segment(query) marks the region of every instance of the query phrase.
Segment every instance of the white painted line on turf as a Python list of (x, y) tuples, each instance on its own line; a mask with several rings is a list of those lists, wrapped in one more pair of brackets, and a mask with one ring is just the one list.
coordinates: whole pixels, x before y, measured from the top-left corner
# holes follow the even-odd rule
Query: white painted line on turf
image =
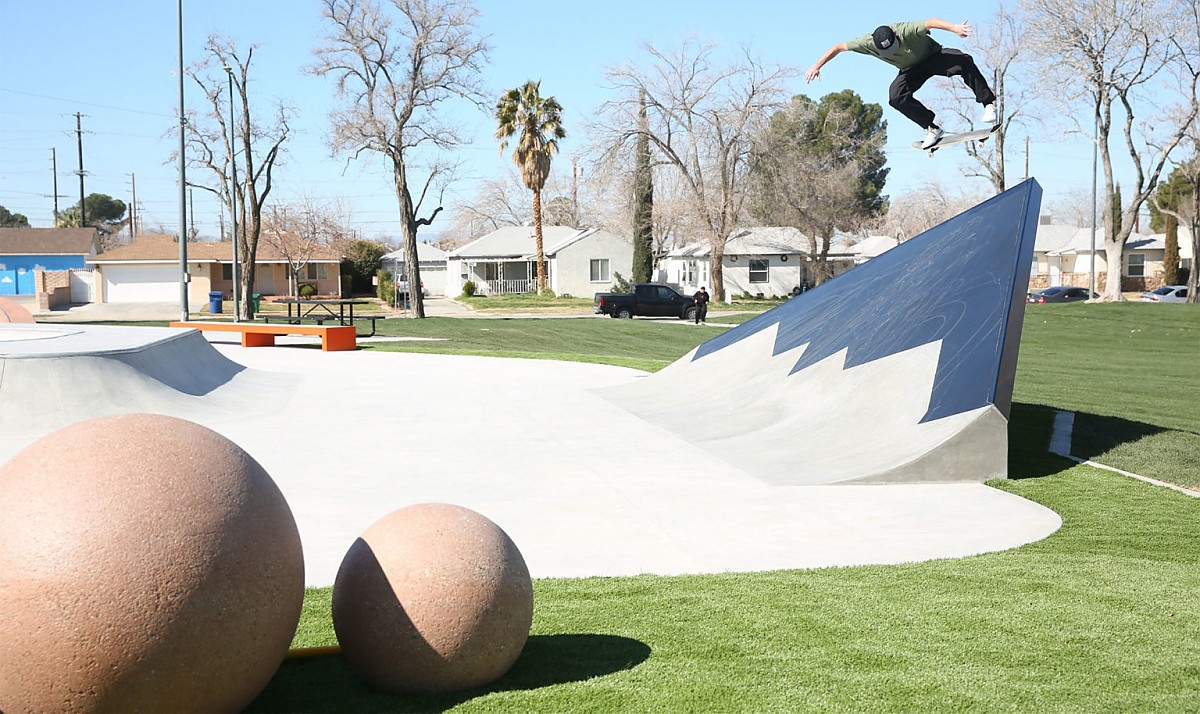
[(1200, 498), (1200, 492), (1187, 488), (1109, 466), (1075, 456), (1070, 453), (1070, 449), (1075, 413), (1067, 411), (1056, 410), (1049, 450), (1053, 453), (1078, 463), (1115, 473), (1154, 485), (1171, 489), (1192, 497)]

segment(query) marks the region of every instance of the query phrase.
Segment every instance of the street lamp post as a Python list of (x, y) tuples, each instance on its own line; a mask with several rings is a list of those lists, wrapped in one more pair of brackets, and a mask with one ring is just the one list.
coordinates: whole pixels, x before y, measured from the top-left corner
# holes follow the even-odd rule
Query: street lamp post
[(232, 293), (235, 322), (240, 322), (240, 277), (238, 247), (237, 218), (236, 213), (237, 204), (236, 189), (237, 185), (236, 174), (235, 148), (236, 140), (234, 114), (233, 69), (225, 64), (224, 69), (227, 73), (228, 80), (230, 109), (229, 113), (230, 133), (230, 160), (231, 178), (230, 197), (233, 257), (233, 284)]
[(182, 0), (177, 1), (178, 71), (179, 129), (179, 242), (180, 276), (180, 298), (181, 320), (186, 322), (189, 317), (189, 308), (188, 295), (190, 278), (187, 261), (187, 240), (186, 227), (187, 221), (186, 198), (186, 116), (184, 102), (184, 66), (182, 20), (183, 10)]
[(1096, 283), (1096, 238), (1097, 222), (1096, 218), (1097, 210), (1097, 173), (1099, 132), (1099, 110), (1097, 109), (1094, 128), (1093, 163), (1092, 201), (1091, 222), (1091, 236), (1089, 268), (1089, 290), (1088, 299), (1090, 300), (1095, 293)]

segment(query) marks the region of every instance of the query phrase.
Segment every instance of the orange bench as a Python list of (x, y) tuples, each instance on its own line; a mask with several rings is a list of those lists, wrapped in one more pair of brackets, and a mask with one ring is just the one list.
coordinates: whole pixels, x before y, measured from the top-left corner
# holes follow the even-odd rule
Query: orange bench
[(343, 351), (356, 349), (356, 329), (352, 326), (299, 325), (295, 324), (236, 322), (206, 322), (174, 321), (169, 323), (171, 327), (192, 328), (204, 331), (240, 332), (242, 347), (274, 346), (276, 335), (298, 334), (303, 335), (317, 335), (321, 337), (323, 351)]

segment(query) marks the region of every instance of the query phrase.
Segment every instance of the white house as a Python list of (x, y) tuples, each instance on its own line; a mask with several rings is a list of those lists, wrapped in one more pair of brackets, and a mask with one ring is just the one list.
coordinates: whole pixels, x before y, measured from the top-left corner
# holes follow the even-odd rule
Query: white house
[[(439, 295), (446, 294), (447, 272), (447, 253), (429, 243), (418, 241), (416, 245), (417, 250), (418, 264), (424, 295)], [(402, 275), (405, 268), (405, 254), (403, 248), (384, 255), (381, 259), (381, 264), (384, 269), (391, 270), (396, 275)]]
[[(1105, 252), (1103, 227), (1097, 227), (1094, 243), (1090, 229), (1061, 224), (1041, 223), (1037, 229), (1030, 281), (1030, 287), (1035, 289), (1060, 285), (1088, 286), (1094, 258), (1098, 289), (1102, 286), (1107, 273), (1107, 257)], [(1144, 235), (1135, 232), (1131, 234), (1125, 246), (1122, 269), (1122, 289), (1126, 291), (1138, 291), (1160, 286), (1165, 254), (1165, 238), (1164, 234)], [(1179, 238), (1179, 249), (1182, 266), (1187, 268), (1192, 262), (1190, 237), (1185, 229), (1181, 228)]]
[[(794, 288), (812, 285), (814, 281), (811, 253), (812, 241), (797, 229), (790, 227), (755, 227), (740, 230), (731, 236), (726, 243), (722, 261), (723, 283), (726, 301), (731, 301), (735, 295), (746, 294), (770, 297), (788, 295)], [(679, 285), (687, 295), (703, 286), (712, 285), (711, 246), (697, 243), (670, 252), (664, 260), (660, 272), (665, 274), (665, 281)], [(853, 254), (835, 246), (828, 257), (834, 276), (854, 266)]]
[(890, 236), (876, 235), (867, 237), (856, 243), (846, 246), (846, 252), (852, 253), (855, 266), (866, 262), (899, 245), (899, 239)]
[[(543, 247), (549, 288), (558, 295), (587, 296), (610, 289), (617, 272), (628, 278), (632, 267), (633, 246), (629, 239), (599, 229), (543, 226)], [(460, 294), (466, 281), (473, 280), (481, 294), (489, 295), (526, 293), (536, 290), (536, 240), (532, 226), (509, 226), (501, 228), (449, 253), (445, 294), (452, 297)]]

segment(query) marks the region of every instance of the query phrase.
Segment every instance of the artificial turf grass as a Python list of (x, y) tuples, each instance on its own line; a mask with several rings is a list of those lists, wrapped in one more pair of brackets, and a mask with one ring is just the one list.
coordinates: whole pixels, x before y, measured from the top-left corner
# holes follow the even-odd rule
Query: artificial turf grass
[[(1200, 410), (1177, 386), (1195, 352), (1186, 349), (1197, 314), (1155, 312), (1153, 306), (1063, 306), (1029, 309), (1010, 424), (1010, 474), (1033, 478), (993, 484), (1051, 507), (1064, 517), (1064, 529), (1043, 541), (1001, 553), (907, 565), (706, 576), (538, 580), (533, 638), (511, 673), (490, 687), (448, 697), (398, 697), (371, 691), (337, 657), (284, 666), (254, 709), (295, 711), (429, 711), (456, 707), (465, 711), (758, 711), (786, 710), (1055, 711), (1109, 710), (1194, 711), (1200, 699), (1200, 607), (1197, 603), (1200, 514), (1196, 499), (1062, 460), (1046, 453), (1055, 408), (1135, 415), (1140, 419), (1105, 436), (1103, 456), (1123, 446), (1140, 465), (1160, 460), (1165, 470), (1179, 470), (1178, 454), (1148, 457), (1146, 435), (1179, 434), (1185, 443), (1194, 436)], [(621, 349), (638, 349), (637, 340), (687, 335), (676, 327), (631, 321), (595, 321), (577, 347), (606, 336), (627, 341)], [(1146, 370), (1167, 372), (1140, 383), (1168, 391), (1168, 418), (1131, 381)], [(331, 627), (326, 623), (302, 624), (298, 645), (331, 644)], [(1137, 350), (1165, 351), (1169, 365), (1138, 366), (1136, 355), (1120, 338), (1136, 340)], [(505, 339), (538, 350), (554, 342), (513, 336)], [(561, 637), (583, 644), (575, 650), (553, 646)], [(308, 600), (328, 600), (326, 589), (309, 591)], [(1081, 361), (1068, 346), (1077, 342), (1087, 354)], [(600, 642), (623, 643), (617, 648), (591, 646)]]
[(1075, 456), (1183, 486), (1200, 487), (1200, 401), (1197, 397), (1197, 369), (1200, 365), (1200, 310), (1192, 305), (1157, 305), (1145, 303), (1027, 305), (1014, 394), (1015, 400), (1076, 412), (1071, 449)]
[[(453, 696), (403, 697), (374, 692), (359, 682), (339, 657), (286, 664), (252, 710), (429, 711), (454, 706), (464, 711), (831, 711), (892, 710), (959, 711), (1099, 710), (1194, 711), (1200, 695), (1200, 500), (1082, 465), (1042, 478), (993, 482), (995, 486), (1049, 506), (1064, 517), (1063, 529), (1044, 540), (1004, 552), (914, 564), (695, 576), (535, 580), (535, 617), (529, 646), (510, 674), (490, 687)], [(329, 588), (309, 590), (297, 645), (331, 644), (328, 609)], [(549, 644), (555, 638), (576, 638), (574, 657), (585, 660), (572, 670), (561, 662), (573, 651)]]
[(717, 334), (714, 330), (687, 324), (666, 324), (654, 321), (565, 318), (499, 318), (477, 319), (453, 318), (427, 318), (423, 320), (390, 320), (378, 322), (377, 335), (428, 338), (437, 340), (364, 343), (364, 348), (373, 350), (503, 357), (536, 358), (599, 363), (657, 371)]

